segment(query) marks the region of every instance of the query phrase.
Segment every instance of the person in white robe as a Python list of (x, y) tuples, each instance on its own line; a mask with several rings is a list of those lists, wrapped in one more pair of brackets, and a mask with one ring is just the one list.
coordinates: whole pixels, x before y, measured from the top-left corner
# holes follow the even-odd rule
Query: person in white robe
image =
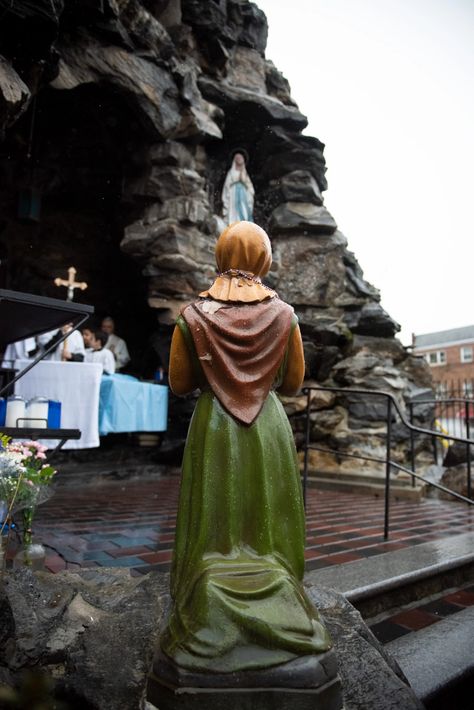
[(115, 368), (118, 372), (126, 366), (130, 360), (129, 352), (125, 341), (115, 334), (115, 325), (114, 321), (110, 316), (103, 319), (101, 326), (103, 330), (108, 336), (107, 342), (105, 347), (112, 353), (115, 359)]
[[(61, 336), (67, 333), (67, 338), (56, 347), (52, 352), (45, 356), (45, 360), (77, 362), (83, 362), (85, 354), (84, 342), (81, 333), (77, 330), (73, 330), (73, 325), (70, 323), (63, 326), (57, 331), (46, 334), (41, 337), (41, 345), (46, 350), (55, 340), (59, 340)], [(45, 335), (52, 336), (46, 339)]]
[(15, 360), (19, 360), (30, 359), (36, 349), (36, 343), (34, 338), (29, 338), (17, 341), (6, 346), (1, 367), (6, 368), (13, 368)]
[(240, 220), (253, 221), (254, 188), (246, 169), (246, 164), (244, 155), (237, 151), (234, 155), (232, 165), (226, 176), (222, 192), (223, 218), (227, 225)]
[(105, 347), (107, 340), (107, 334), (100, 330), (94, 330), (88, 339), (91, 346), (87, 348), (85, 352), (85, 363), (90, 362), (102, 364), (104, 374), (113, 375), (116, 368), (115, 359), (111, 351)]

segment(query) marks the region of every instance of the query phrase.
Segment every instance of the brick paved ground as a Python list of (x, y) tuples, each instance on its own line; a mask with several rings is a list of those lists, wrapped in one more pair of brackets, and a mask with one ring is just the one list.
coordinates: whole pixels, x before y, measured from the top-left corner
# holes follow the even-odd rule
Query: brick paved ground
[(378, 639), (383, 643), (387, 643), (397, 638), (417, 631), (433, 624), (470, 606), (474, 606), (474, 586), (471, 584), (452, 593), (441, 595), (437, 598), (430, 601), (423, 601), (419, 605), (404, 609), (374, 624), (370, 628)]
[[(156, 481), (119, 483), (79, 489), (61, 488), (47, 503), (39, 507), (34, 525), (35, 538), (48, 548), (47, 568), (53, 572), (78, 566), (130, 566), (136, 575), (153, 570), (168, 571), (171, 558), (179, 481), (177, 476), (169, 476)], [(310, 489), (308, 493), (306, 569), (315, 569), (363, 558), (460, 533), (474, 530), (474, 511), (463, 504), (428, 499), (420, 503), (402, 501), (392, 503), (390, 540), (383, 541), (383, 500), (372, 497)]]
[[(132, 574), (139, 575), (152, 570), (167, 571), (170, 565), (178, 500), (179, 476), (166, 476), (156, 481), (115, 483), (79, 488), (61, 487), (50, 500), (38, 508), (34, 524), (35, 539), (47, 548), (46, 567), (52, 572), (79, 567), (108, 566), (132, 567)], [(343, 563), (474, 530), (474, 510), (462, 504), (428, 499), (420, 503), (401, 501), (391, 503), (390, 538), (386, 543), (383, 538), (383, 500), (374, 497), (309, 489), (307, 511), (307, 541), (305, 553), (307, 569), (315, 569)], [(372, 625), (373, 632), (384, 643), (418, 630), (474, 604), (474, 585), (411, 608), (404, 609)]]

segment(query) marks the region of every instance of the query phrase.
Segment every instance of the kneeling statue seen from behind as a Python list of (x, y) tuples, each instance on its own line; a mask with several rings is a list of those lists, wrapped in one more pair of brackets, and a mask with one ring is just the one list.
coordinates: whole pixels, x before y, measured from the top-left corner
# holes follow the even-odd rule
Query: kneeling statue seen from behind
[(272, 259), (270, 240), (264, 230), (251, 222), (236, 222), (225, 229), (215, 246), (219, 274), (212, 286), (193, 303), (182, 309), (172, 339), (169, 374), (170, 386), (180, 396), (199, 388), (201, 392), (190, 424), (184, 456), (171, 581), (172, 607), (161, 637), (154, 668), (155, 677), (166, 676), (168, 684), (227, 687), (292, 685), (308, 687), (308, 672), (313, 677), (320, 658), (332, 656), (325, 679), (337, 674), (329, 636), (302, 584), (304, 569), (304, 514), (299, 467), (291, 426), (276, 392), (291, 396), (299, 390), (304, 376), (304, 357), (300, 332), (294, 310), (260, 281), (270, 270)]

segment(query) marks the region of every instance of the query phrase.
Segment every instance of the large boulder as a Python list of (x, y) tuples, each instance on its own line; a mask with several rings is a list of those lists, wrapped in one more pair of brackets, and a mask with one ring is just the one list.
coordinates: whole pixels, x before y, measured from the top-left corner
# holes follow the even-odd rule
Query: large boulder
[(264, 127), (256, 148), (255, 161), (260, 167), (258, 184), (264, 189), (271, 180), (281, 178), (291, 172), (302, 170), (307, 172), (314, 177), (321, 191), (327, 190), (327, 182), (325, 177), (326, 167), (324, 155), (324, 144), (315, 137), (303, 135), (287, 125), (279, 125), (276, 121), (274, 125), (268, 125)]
[(113, 45), (105, 46), (90, 38), (85, 38), (75, 44), (66, 44), (59, 46), (61, 57), (59, 74), (52, 84), (55, 89), (70, 90), (89, 83), (107, 84), (123, 95), (125, 103), (131, 104), (151, 138), (172, 138), (181, 123), (181, 108), (178, 88), (170, 73), (153, 62), (123, 48)]
[(219, 40), (225, 46), (231, 46), (237, 44), (256, 50), (263, 55), (266, 44), (268, 28), (265, 14), (253, 3), (236, 0), (229, 0), (229, 2), (215, 2), (203, 3), (198, 0), (181, 0), (183, 22), (192, 26), (194, 31), (204, 46)]
[(278, 206), (273, 212), (270, 219), (269, 228), (271, 235), (298, 233), (332, 234), (337, 230), (337, 225), (333, 217), (325, 207), (303, 202), (287, 202)]
[(380, 337), (392, 337), (402, 328), (382, 307), (379, 303), (370, 302), (363, 305), (361, 309), (356, 311), (352, 311), (346, 315), (345, 320), (349, 328), (355, 333), (362, 335), (370, 335)]
[(295, 170), (277, 179), (269, 182), (269, 191), (273, 192), (278, 203), (293, 202), (297, 202), (308, 203), (320, 206), (323, 202), (321, 191), (317, 183), (312, 174), (304, 170)]
[[(5, 575), (5, 595), (0, 597), (3, 621), (1, 629), (3, 643), (0, 652), (0, 678), (10, 685), (21, 685), (28, 670), (40, 671), (49, 676), (54, 697), (71, 707), (83, 710), (145, 710), (148, 676), (164, 615), (169, 606), (168, 575), (153, 573), (140, 577), (131, 577), (127, 569), (92, 568), (56, 574), (35, 573), (25, 568)], [(413, 693), (395, 661), (376, 640), (356, 610), (337, 592), (317, 588), (309, 575), (307, 591), (321, 613), (333, 639), (342, 685), (345, 710), (422, 710), (422, 706)]]
[(465, 444), (458, 442), (454, 442), (448, 447), (443, 460), (443, 466), (448, 467), (457, 467), (461, 464), (467, 463), (469, 455), (471, 461), (474, 465), (474, 446), (470, 445), (470, 451)]
[(133, 196), (156, 198), (161, 202), (165, 202), (171, 198), (194, 195), (197, 192), (202, 199), (208, 199), (203, 191), (204, 183), (204, 179), (194, 170), (187, 168), (177, 168), (173, 167), (152, 165), (149, 170), (145, 172), (137, 179), (127, 185), (128, 190)]
[(26, 670), (43, 671), (54, 678), (55, 696), (83, 710), (138, 710), (145, 707), (147, 677), (157, 642), (161, 618), (168, 600), (166, 576), (131, 577), (127, 569), (105, 569), (94, 568), (56, 574), (34, 573), (25, 568), (5, 575), (5, 590), (15, 625), (14, 631), (10, 628), (6, 642), (2, 646), (0, 672), (5, 678), (8, 671), (11, 683), (20, 684)]
[(235, 87), (224, 81), (219, 81), (203, 76), (198, 80), (198, 85), (204, 98), (221, 107), (226, 114), (232, 114), (238, 111), (241, 120), (249, 123), (249, 130), (252, 130), (252, 123), (281, 126), (290, 130), (301, 130), (307, 126), (307, 118), (294, 107), (286, 105), (277, 99), (267, 95), (262, 95), (254, 89)]
[(255, 50), (243, 47), (237, 45), (233, 50), (227, 77), (227, 81), (234, 86), (244, 88), (255, 91), (263, 95), (267, 93), (266, 84), (265, 63), (260, 53)]
[[(441, 478), (440, 483), (447, 488), (465, 497), (468, 497), (468, 468), (465, 462), (445, 469)], [(444, 499), (452, 501), (454, 500), (453, 496), (440, 490), (439, 496)]]
[(205, 288), (213, 274), (213, 250), (214, 238), (194, 226), (191, 219), (186, 223), (172, 219), (142, 220), (128, 227), (121, 246), (123, 250), (146, 264), (144, 273), (149, 279), (149, 296), (154, 298), (162, 296), (175, 297), (187, 297), (189, 301), (196, 292)]
[(285, 104), (296, 106), (298, 106), (291, 96), (291, 91), (289, 83), (280, 71), (276, 67), (271, 60), (266, 60), (265, 64), (266, 86), (268, 94), (277, 98)]
[(278, 280), (276, 286), (280, 294), (291, 303), (296, 306), (303, 305), (323, 307), (329, 307), (345, 289), (345, 269), (341, 257), (345, 242), (345, 238), (337, 232), (332, 236), (322, 235), (315, 238), (309, 235), (297, 234), (288, 239), (278, 238), (273, 241), (274, 262), (277, 267)]
[(27, 86), (23, 81), (9, 62), (0, 55), (0, 140), (5, 129), (16, 121), (28, 106), (31, 95)]

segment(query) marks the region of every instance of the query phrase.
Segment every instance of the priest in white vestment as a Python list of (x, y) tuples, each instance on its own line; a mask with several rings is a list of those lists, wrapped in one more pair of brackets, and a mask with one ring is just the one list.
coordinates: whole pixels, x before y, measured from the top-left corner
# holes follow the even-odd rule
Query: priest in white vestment
[(115, 360), (115, 370), (119, 371), (125, 367), (130, 360), (130, 357), (126, 343), (124, 340), (115, 334), (115, 325), (114, 321), (110, 316), (103, 319), (101, 327), (103, 332), (105, 332), (108, 336), (107, 342), (105, 347), (112, 353)]

